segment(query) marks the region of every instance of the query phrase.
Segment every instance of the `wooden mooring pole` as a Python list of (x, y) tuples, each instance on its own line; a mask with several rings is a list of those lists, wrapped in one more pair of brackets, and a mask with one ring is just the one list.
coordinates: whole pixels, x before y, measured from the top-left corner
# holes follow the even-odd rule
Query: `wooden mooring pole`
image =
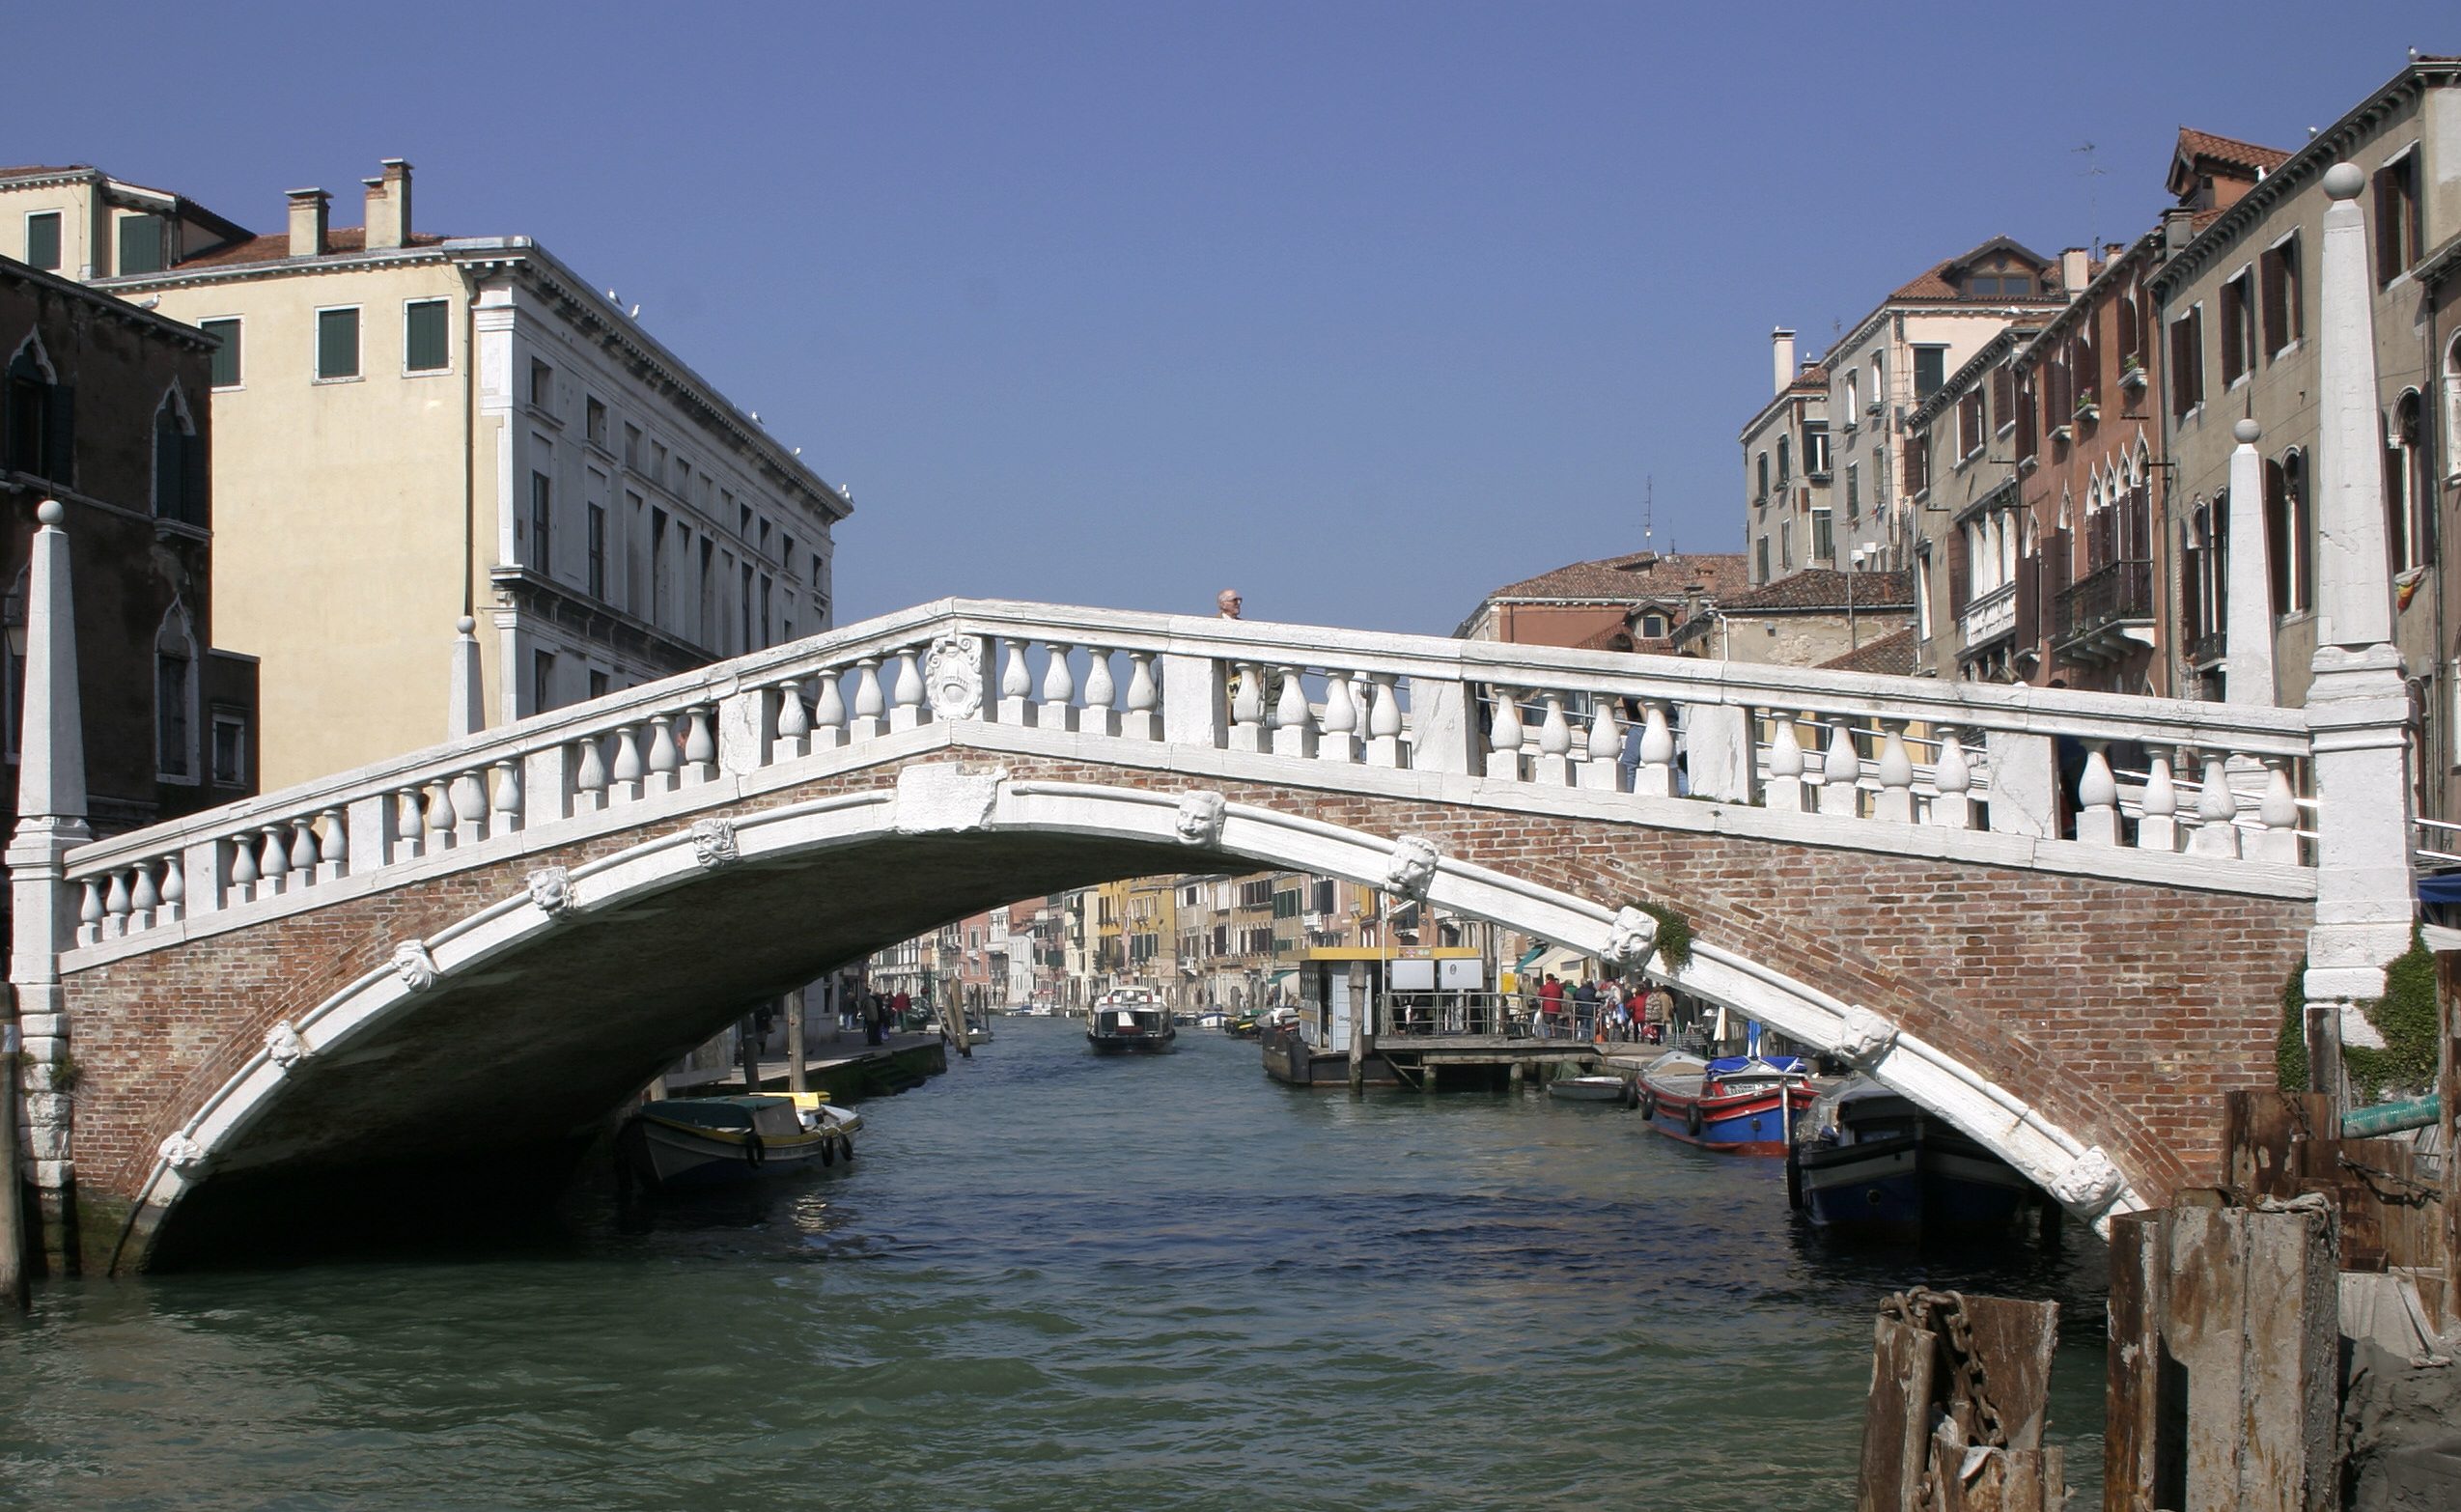
[(805, 1016), (807, 1005), (804, 990), (799, 989), (783, 995), (781, 1005), (787, 1017), (788, 1090), (802, 1094), (809, 1090), (806, 1058), (806, 1034)]
[(0, 1293), (21, 1312), (27, 1308), (30, 1300), (26, 1263), (24, 1182), (20, 1170), (17, 1119), (20, 1038), (12, 1004), (6, 1021), (0, 1021)]

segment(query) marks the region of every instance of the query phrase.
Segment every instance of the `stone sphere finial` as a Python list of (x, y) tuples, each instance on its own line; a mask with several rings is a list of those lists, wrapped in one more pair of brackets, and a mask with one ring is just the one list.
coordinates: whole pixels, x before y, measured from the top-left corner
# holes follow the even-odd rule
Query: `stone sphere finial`
[(2232, 434), (2239, 443), (2251, 445), (2257, 441), (2261, 434), (2261, 428), (2251, 418), (2243, 418), (2234, 425)]
[(2329, 198), (2338, 201), (2353, 200), (2362, 193), (2365, 184), (2365, 174), (2354, 164), (2345, 161), (2336, 163), (2327, 170), (2322, 178), (2322, 188)]
[(470, 635), (474, 633), (476, 627), (475, 618), (465, 615), (459, 618), (456, 623), (457, 632), (462, 635)]
[(60, 525), (65, 518), (65, 508), (56, 498), (45, 498), (38, 505), (37, 512), (38, 519), (42, 525)]

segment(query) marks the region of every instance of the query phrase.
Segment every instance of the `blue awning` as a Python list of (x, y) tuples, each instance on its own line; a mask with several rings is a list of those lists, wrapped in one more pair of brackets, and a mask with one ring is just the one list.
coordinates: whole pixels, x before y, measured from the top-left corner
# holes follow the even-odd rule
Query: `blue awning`
[(2461, 905), (2461, 872), (2447, 872), (2420, 876), (2417, 882), (2417, 896), (2421, 903), (2443, 905)]

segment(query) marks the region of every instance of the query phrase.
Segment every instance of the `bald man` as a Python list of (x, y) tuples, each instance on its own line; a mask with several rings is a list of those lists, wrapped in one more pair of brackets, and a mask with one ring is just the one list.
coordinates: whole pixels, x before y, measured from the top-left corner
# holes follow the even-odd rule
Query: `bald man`
[(1225, 588), (1217, 594), (1217, 602), (1218, 617), (1229, 619), (1238, 619), (1242, 617), (1243, 598), (1235, 588)]

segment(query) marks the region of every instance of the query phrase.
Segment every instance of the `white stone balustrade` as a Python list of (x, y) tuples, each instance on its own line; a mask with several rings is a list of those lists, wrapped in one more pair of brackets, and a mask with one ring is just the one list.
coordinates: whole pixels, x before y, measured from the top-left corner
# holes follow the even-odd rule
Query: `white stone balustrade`
[[(459, 866), (564, 834), (683, 814), (753, 782), (771, 786), (957, 739), (1170, 770), (1227, 770), (1301, 786), (1460, 794), (1463, 801), (1506, 802), (1497, 784), (1527, 787), (1532, 804), (1595, 805), (1643, 821), (1700, 825), (1699, 814), (1657, 806), (1686, 797), (1766, 813), (1823, 842), (1899, 850), (1907, 826), (1988, 831), (2088, 850), (2155, 852), (2186, 864), (2310, 866), (2314, 844), (2301, 829), (2313, 748), (2304, 710), (2213, 704), (1009, 602), (944, 601), (463, 738), (455, 744), (75, 850), (67, 862), (78, 942), (94, 947), (238, 910), (311, 907), (321, 888), (356, 888), (388, 870)], [(1190, 755), (1135, 756), (1160, 744)]]

